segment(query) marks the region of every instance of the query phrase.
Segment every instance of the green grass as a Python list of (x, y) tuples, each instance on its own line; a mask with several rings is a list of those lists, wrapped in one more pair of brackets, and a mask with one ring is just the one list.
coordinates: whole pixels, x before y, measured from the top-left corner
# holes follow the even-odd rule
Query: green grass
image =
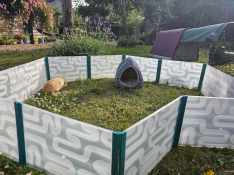
[[(228, 59), (226, 61), (226, 62), (220, 65), (216, 65), (212, 63), (211, 66), (233, 77), (234, 77), (234, 58), (233, 54), (229, 54), (232, 56), (228, 56), (228, 52), (227, 54), (225, 54), (224, 58)], [(203, 63), (208, 63), (209, 61), (209, 56), (208, 51), (201, 51), (201, 53), (198, 61), (196, 62)]]
[(31, 168), (27, 166), (22, 165), (15, 161), (14, 161), (3, 155), (0, 155), (0, 171), (0, 175), (4, 175), (2, 174), (1, 173), (2, 171), (4, 174), (5, 175), (27, 175), (25, 174), (30, 173), (32, 175), (45, 175), (45, 172), (41, 170), (38, 170), (38, 171)]
[(149, 175), (204, 175), (208, 171), (213, 170), (215, 173), (215, 175), (234, 175), (234, 150), (226, 148), (221, 149), (215, 148), (210, 148), (202, 147), (198, 148), (189, 146), (180, 146), (182, 147), (173, 148), (151, 172)]
[(183, 87), (171, 86), (164, 84), (157, 84), (154, 82), (145, 82), (142, 89), (137, 89), (121, 88), (117, 89), (114, 85), (114, 79), (87, 79), (89, 80), (81, 81), (69, 82), (67, 87), (63, 89), (58, 93), (54, 94), (46, 94), (41, 90), (39, 93), (25, 101), (25, 103), (36, 107), (81, 121), (116, 131), (121, 131), (136, 123), (172, 101), (182, 95), (202, 96), (201, 92), (196, 89), (190, 89)]
[[(50, 49), (39, 49), (41, 50), (25, 51), (20, 51), (8, 52), (0, 53), (0, 71), (13, 67), (27, 63), (46, 56), (46, 55), (50, 55)], [(138, 46), (130, 48), (119, 47), (117, 46), (110, 52), (106, 54), (111, 55), (129, 55), (145, 57), (149, 57), (149, 53), (151, 48), (151, 46)]]
[(44, 57), (50, 53), (50, 49), (40, 49), (42, 50), (26, 51), (20, 51), (8, 52), (0, 53), (0, 71), (13, 67), (27, 63), (38, 59)]
[(145, 57), (149, 57), (150, 49), (151, 51), (152, 46), (148, 45), (138, 45), (134, 47), (122, 47), (118, 46), (109, 54), (112, 55), (129, 55), (136, 56)]

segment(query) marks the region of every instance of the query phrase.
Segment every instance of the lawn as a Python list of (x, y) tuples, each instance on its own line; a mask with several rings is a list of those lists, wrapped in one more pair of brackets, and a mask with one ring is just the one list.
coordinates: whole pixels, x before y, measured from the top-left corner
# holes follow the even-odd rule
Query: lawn
[(50, 49), (40, 49), (42, 50), (26, 51), (18, 51), (8, 52), (0, 53), (0, 71), (13, 67), (27, 63), (38, 59), (44, 57), (50, 53)]
[[(20, 65), (27, 63), (46, 56), (46, 55), (50, 55), (50, 49), (40, 49), (42, 50), (26, 51), (17, 51), (0, 53), (0, 71), (3, 70)], [(130, 48), (118, 47), (118, 46), (114, 48), (114, 50), (107, 54), (112, 55), (130, 55), (137, 56), (148, 57), (151, 47), (152, 46), (144, 46), (140, 45), (135, 47)]]
[(30, 175), (45, 175), (45, 172), (40, 170), (35, 170), (27, 166), (24, 166), (15, 161), (12, 160), (3, 155), (2, 154), (0, 151), (0, 175)]
[[(173, 148), (151, 172), (149, 175), (203, 175), (207, 172), (211, 170), (216, 173), (214, 175), (234, 175), (234, 150), (226, 148), (221, 149), (215, 148), (210, 148), (202, 147), (198, 148), (189, 146), (179, 146), (178, 148)], [(206, 174), (208, 175), (212, 175), (214, 174)]]
[(157, 84), (154, 82), (145, 82), (142, 89), (137, 89), (121, 88), (117, 89), (114, 85), (114, 79), (90, 79), (82, 81), (69, 82), (67, 87), (63, 89), (59, 92), (54, 94), (45, 94), (42, 90), (34, 96), (25, 101), (24, 103), (71, 118), (115, 131), (121, 131), (136, 123), (180, 96), (185, 95), (202, 96), (200, 91), (196, 89), (189, 89), (184, 87), (170, 86), (167, 84)]

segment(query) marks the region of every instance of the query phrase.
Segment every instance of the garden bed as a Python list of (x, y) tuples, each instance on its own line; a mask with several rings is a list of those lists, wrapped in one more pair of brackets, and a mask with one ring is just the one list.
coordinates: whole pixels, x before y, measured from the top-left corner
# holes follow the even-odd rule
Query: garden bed
[(168, 83), (164, 84), (157, 84), (154, 82), (145, 82), (142, 89), (137, 89), (121, 88), (117, 89), (114, 85), (114, 79), (87, 79), (89, 80), (69, 82), (67, 87), (56, 93), (52, 94), (45, 94), (42, 90), (38, 93), (27, 100), (24, 103), (55, 113), (87, 123), (115, 131), (122, 131), (146, 117), (155, 111), (169, 103), (175, 99), (183, 95), (187, 95), (202, 96), (202, 93), (195, 88), (193, 89), (189, 89), (185, 87), (171, 86)]

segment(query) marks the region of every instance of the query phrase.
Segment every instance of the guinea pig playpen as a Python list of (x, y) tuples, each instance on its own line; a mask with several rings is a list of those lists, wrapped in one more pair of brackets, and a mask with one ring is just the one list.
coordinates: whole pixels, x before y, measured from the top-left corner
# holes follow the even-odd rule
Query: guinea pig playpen
[[(195, 146), (210, 146), (234, 148), (234, 78), (206, 64), (164, 60), (131, 56), (114, 55), (108, 56), (46, 57), (26, 64), (5, 70), (0, 71), (0, 150), (5, 155), (26, 165), (45, 170), (51, 174), (99, 174), (104, 175), (127, 174), (136, 174), (140, 175), (147, 174), (164, 156), (172, 147), (189, 144)], [(132, 58), (138, 65), (144, 81), (155, 81), (159, 83), (169, 82), (169, 85), (186, 86), (190, 88), (199, 88), (206, 97), (184, 96), (178, 98), (122, 132), (116, 132), (78, 121), (21, 103), (26, 99), (39, 91), (47, 80), (63, 76), (69, 81), (73, 81), (77, 79), (100, 78), (115, 78), (119, 64), (128, 57)], [(135, 79), (136, 75), (130, 68), (127, 73), (123, 73), (123, 81), (126, 76)]]

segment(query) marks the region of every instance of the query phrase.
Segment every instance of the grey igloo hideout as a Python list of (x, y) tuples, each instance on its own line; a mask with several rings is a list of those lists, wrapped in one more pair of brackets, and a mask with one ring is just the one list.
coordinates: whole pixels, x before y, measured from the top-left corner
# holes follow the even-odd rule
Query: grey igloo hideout
[(130, 57), (121, 62), (117, 70), (115, 78), (115, 84), (117, 88), (121, 87), (138, 88), (142, 88), (143, 84), (143, 77), (141, 72), (140, 69), (135, 61), (135, 60)]

